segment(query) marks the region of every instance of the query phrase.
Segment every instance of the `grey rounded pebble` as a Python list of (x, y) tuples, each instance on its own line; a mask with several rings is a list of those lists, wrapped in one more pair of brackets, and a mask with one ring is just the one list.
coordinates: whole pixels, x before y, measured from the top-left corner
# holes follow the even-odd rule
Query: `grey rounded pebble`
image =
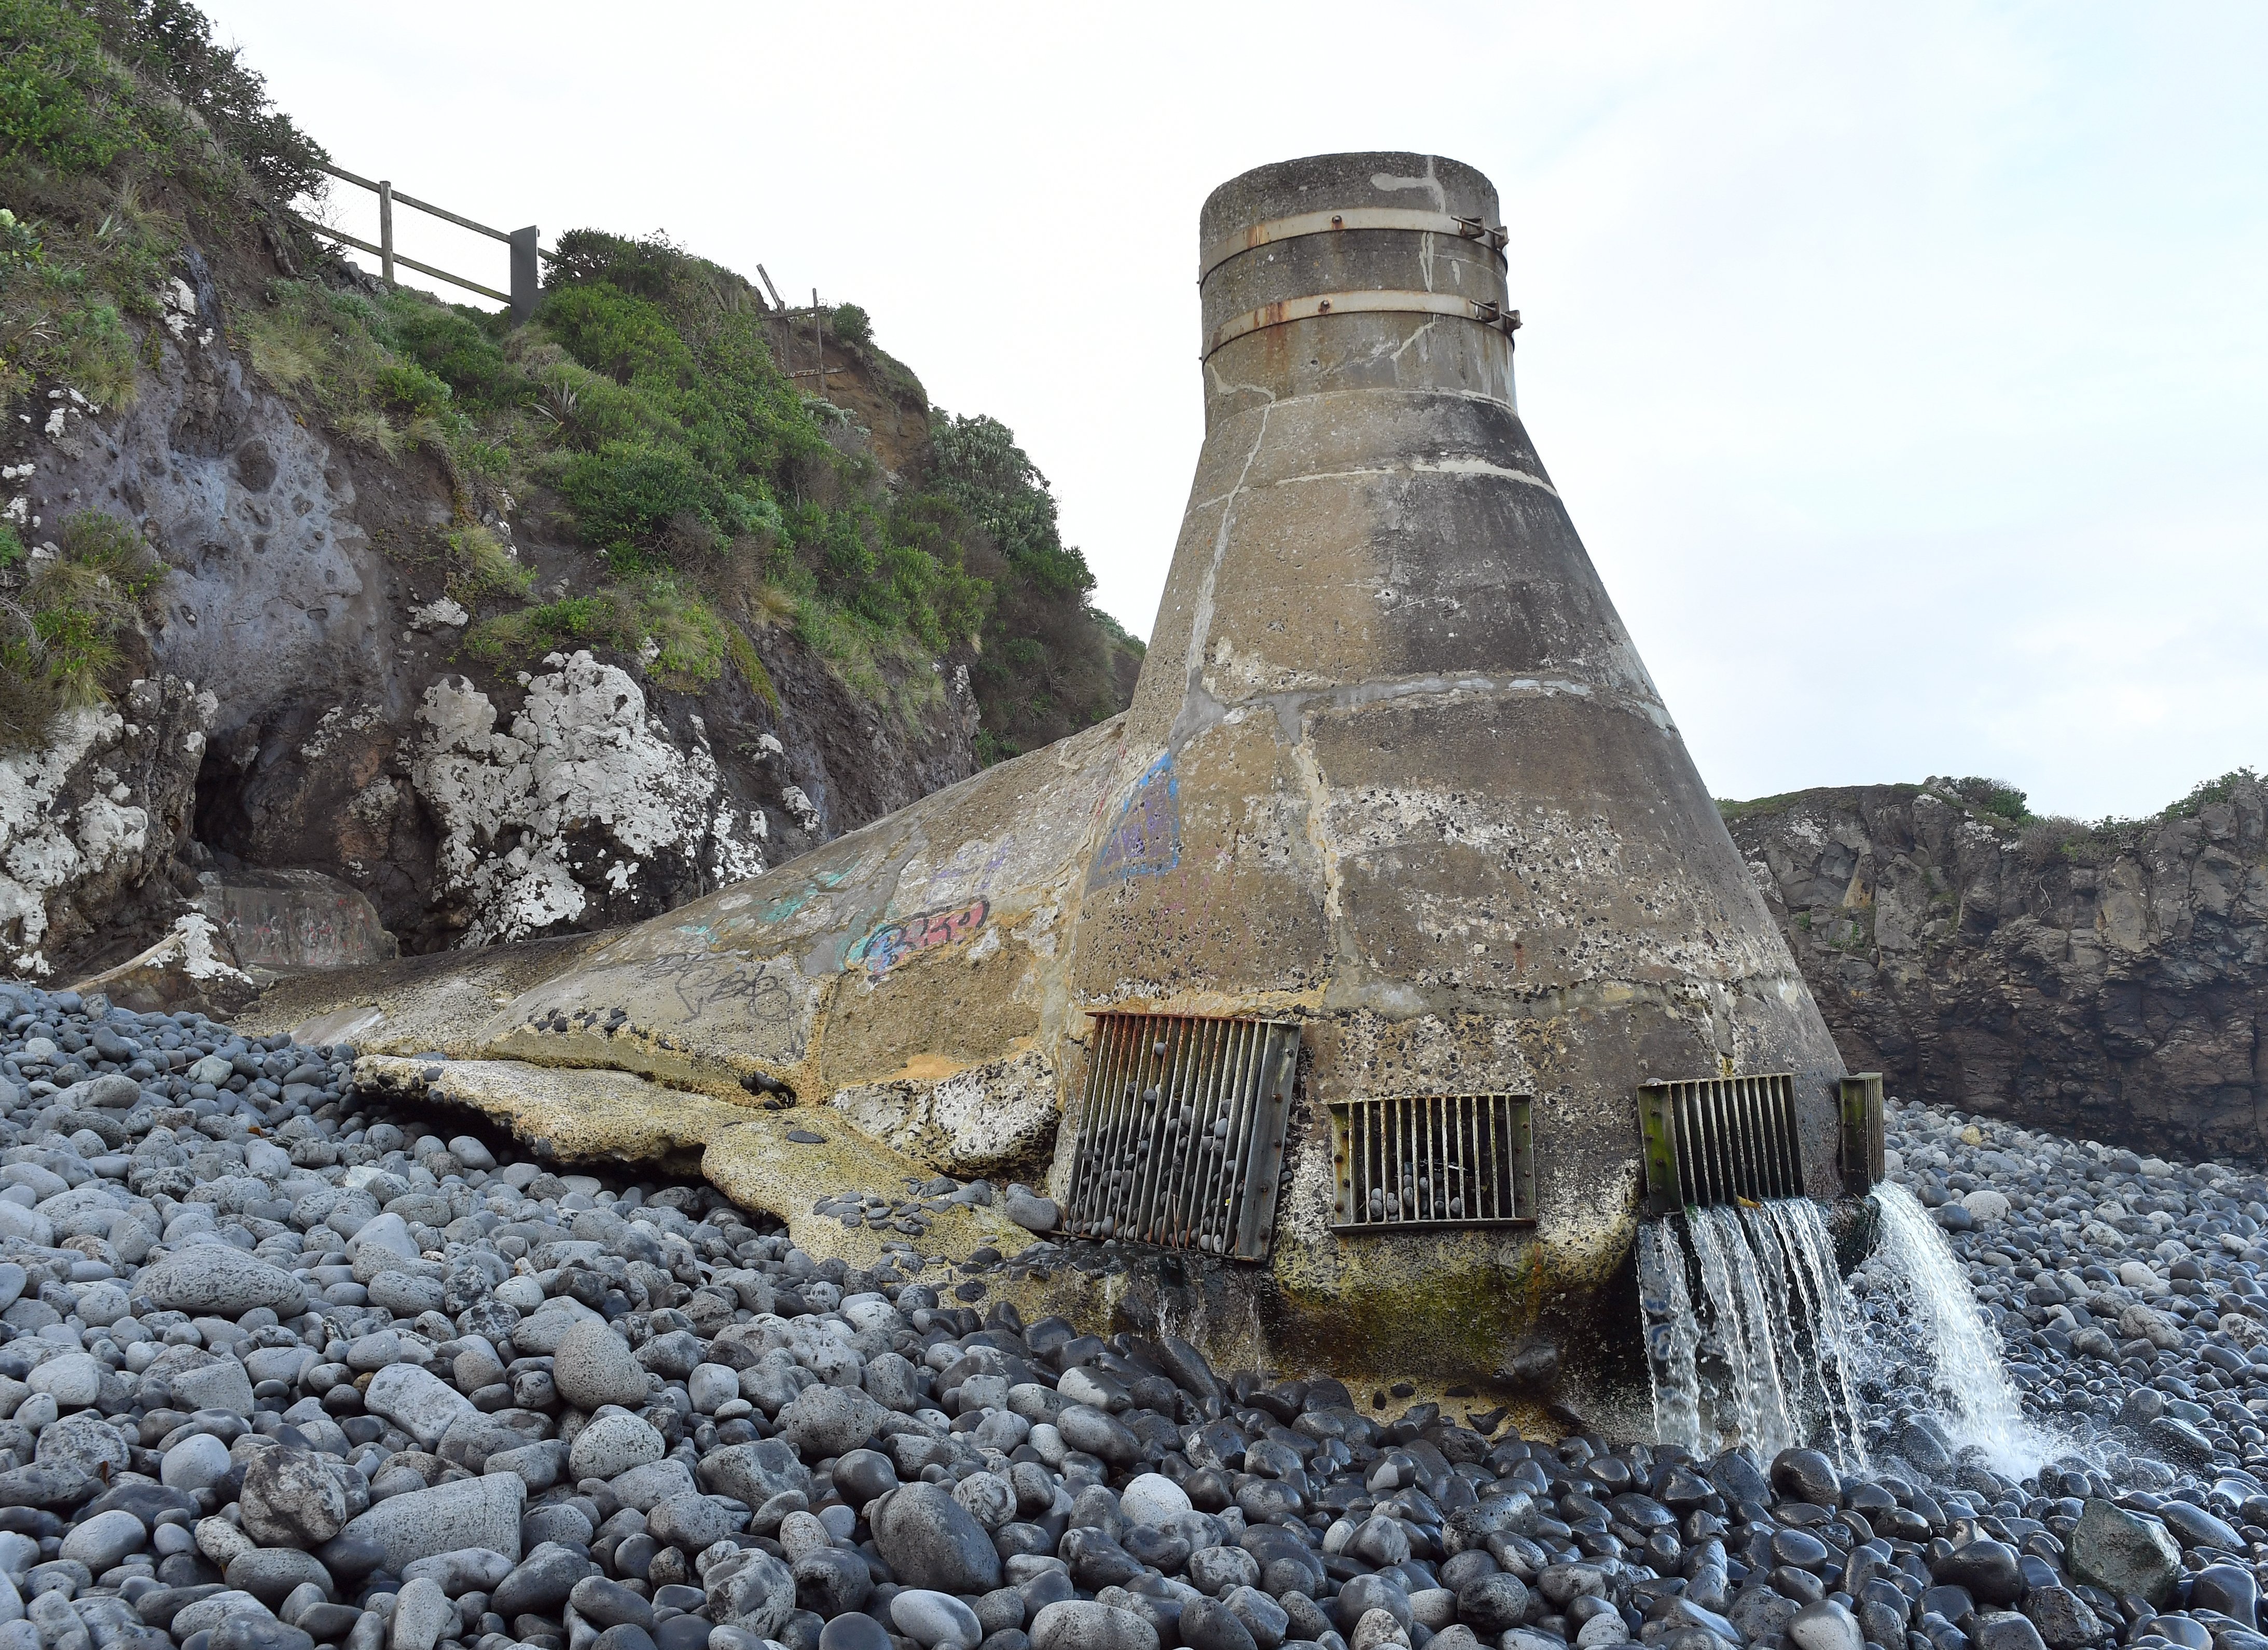
[(665, 1441), (652, 1425), (638, 1416), (620, 1411), (595, 1416), (577, 1436), (569, 1452), (569, 1474), (577, 1481), (590, 1478), (611, 1479), (633, 1468), (660, 1460), (666, 1452)]
[(1145, 1619), (1130, 1610), (1092, 1602), (1064, 1601), (1046, 1605), (1034, 1620), (1028, 1632), (1033, 1650), (1158, 1650), (1158, 1633)]
[(191, 1245), (144, 1268), (136, 1280), (136, 1291), (164, 1309), (235, 1318), (257, 1307), (268, 1307), (285, 1318), (305, 1310), (306, 1289), (291, 1273), (226, 1244), (206, 1242)]
[(553, 1378), (562, 1396), (579, 1408), (591, 1411), (608, 1404), (633, 1407), (644, 1404), (648, 1389), (646, 1375), (624, 1338), (603, 1321), (579, 1322), (566, 1331), (554, 1355)]

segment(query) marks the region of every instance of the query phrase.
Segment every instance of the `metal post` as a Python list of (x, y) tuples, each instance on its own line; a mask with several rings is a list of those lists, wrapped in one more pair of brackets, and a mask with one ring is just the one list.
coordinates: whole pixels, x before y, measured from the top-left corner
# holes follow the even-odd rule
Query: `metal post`
[(814, 287), (812, 293), (818, 387), (820, 396), (823, 400), (826, 393), (823, 333), (818, 291)]
[(381, 180), (378, 185), (379, 212), (379, 240), (381, 251), (381, 276), (386, 285), (391, 289), (395, 284), (393, 225), (393, 191), (390, 180)]
[(510, 313), (514, 324), (524, 324), (530, 319), (538, 298), (540, 282), (538, 254), (539, 228), (534, 225), (514, 231), (510, 237)]

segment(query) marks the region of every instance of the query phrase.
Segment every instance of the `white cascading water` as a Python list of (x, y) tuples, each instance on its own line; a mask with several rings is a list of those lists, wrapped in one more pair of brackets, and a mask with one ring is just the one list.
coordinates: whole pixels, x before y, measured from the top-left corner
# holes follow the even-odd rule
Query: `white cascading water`
[(1816, 1204), (1800, 1199), (1734, 1208), (1697, 1209), (1641, 1227), (1639, 1265), (1658, 1437), (1699, 1452), (1747, 1443), (1764, 1460), (1794, 1444), (1816, 1443), (1852, 1470), (1867, 1465), (1850, 1366), (1855, 1312), (1834, 1264), (1831, 1240)]
[(1886, 1181), (1870, 1194), (1881, 1215), (1879, 1242), (1867, 1264), (1879, 1284), (1891, 1290), (1905, 1310), (1897, 1315), (1926, 1369), (1940, 1425), (1956, 1447), (1978, 1447), (1996, 1470), (2021, 1477), (2057, 1450), (2056, 1443), (2027, 1420), (2003, 1366), (1998, 1337), (1979, 1313), (1965, 1272), (1935, 1221), (1905, 1188)]
[(2051, 1452), (2051, 1441), (2026, 1420), (2002, 1366), (1996, 1337), (1978, 1312), (1963, 1271), (1935, 1223), (1904, 1188), (1885, 1182), (1870, 1195), (1879, 1213), (1879, 1242), (1866, 1264), (1867, 1285), (1894, 1292), (1901, 1346), (1869, 1345), (1857, 1304), (1835, 1264), (1832, 1240), (1818, 1204), (1800, 1198), (1726, 1208), (1692, 1209), (1641, 1226), (1638, 1264), (1658, 1438), (1701, 1453), (1746, 1444), (1764, 1461), (1793, 1444), (1821, 1447), (1851, 1470), (1867, 1467), (1856, 1372), (1877, 1361), (1926, 1369), (1943, 1429), (1957, 1447), (1977, 1446), (1997, 1470), (2022, 1476)]

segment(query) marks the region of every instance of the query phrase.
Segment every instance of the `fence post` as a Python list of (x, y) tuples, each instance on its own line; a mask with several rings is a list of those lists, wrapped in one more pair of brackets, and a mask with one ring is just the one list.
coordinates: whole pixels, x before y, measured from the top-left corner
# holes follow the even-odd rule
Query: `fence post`
[(379, 210), (379, 239), (381, 249), (381, 272), (384, 284), (390, 289), (395, 285), (393, 225), (393, 194), (390, 180), (380, 180), (378, 186)]
[(524, 324), (530, 319), (537, 301), (540, 286), (538, 252), (539, 228), (534, 225), (512, 232), (510, 239), (511, 277), (508, 287), (511, 292), (510, 313), (514, 324)]

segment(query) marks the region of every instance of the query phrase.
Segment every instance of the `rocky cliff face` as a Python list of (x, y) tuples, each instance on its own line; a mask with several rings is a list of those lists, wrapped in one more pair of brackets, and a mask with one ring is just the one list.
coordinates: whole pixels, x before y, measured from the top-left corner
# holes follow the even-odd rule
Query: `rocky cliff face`
[(2151, 822), (2094, 831), (2063, 821), (2017, 822), (1984, 811), (1943, 784), (1820, 790), (1727, 807), (1728, 821), (1852, 1070), (1881, 1070), (1894, 1095), (1978, 1110), (2159, 1153), (2268, 1160), (2268, 790), (2240, 775)]
[[(652, 915), (833, 837), (975, 771), (976, 707), (965, 665), (946, 667), (918, 718), (876, 707), (781, 628), (758, 637), (769, 699), (733, 673), (692, 693), (647, 678), (638, 657), (556, 651), (525, 671), (489, 668), (460, 649), (467, 615), (445, 595), (443, 571), (402, 550), (463, 526), (468, 493), (435, 458), (414, 449), (397, 458), (336, 439), (258, 379), (229, 345), (232, 301), (193, 252), (166, 293), (171, 326), (152, 328), (138, 394), (124, 410), (105, 410), (58, 386), (45, 419), (25, 418), (0, 438), (11, 514), (38, 556), (58, 522), (80, 511), (107, 512), (138, 527), (170, 570), (146, 643), (151, 673), (120, 706), (66, 711), (42, 747), (0, 761), (0, 972), (63, 980), (119, 961), (167, 930), (213, 868), (317, 866), (357, 888), (412, 952), (607, 924)], [(558, 593), (588, 554), (515, 520), (502, 497), (486, 506), (482, 524)]]

